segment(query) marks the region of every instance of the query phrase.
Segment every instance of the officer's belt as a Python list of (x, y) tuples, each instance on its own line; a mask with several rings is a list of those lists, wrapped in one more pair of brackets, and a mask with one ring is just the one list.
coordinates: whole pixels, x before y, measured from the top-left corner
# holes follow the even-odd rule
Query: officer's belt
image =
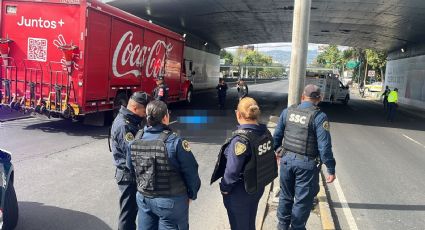
[(287, 152), (289, 151), (285, 152), (283, 156), (289, 156), (293, 155), (296, 157), (294, 158), (305, 160), (303, 159), (308, 158), (310, 160), (317, 161), (318, 159), (318, 157), (313, 157), (309, 156), (296, 153), (292, 152)]

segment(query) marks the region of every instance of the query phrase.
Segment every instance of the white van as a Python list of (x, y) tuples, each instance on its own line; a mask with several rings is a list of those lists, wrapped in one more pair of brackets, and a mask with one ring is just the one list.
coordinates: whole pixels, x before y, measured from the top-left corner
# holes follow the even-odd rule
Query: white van
[(322, 98), (322, 102), (334, 103), (338, 101), (342, 102), (343, 104), (347, 104), (350, 99), (349, 88), (348, 86), (344, 86), (340, 80), (334, 74), (330, 72), (329, 73), (307, 72), (305, 80), (305, 85), (312, 84), (319, 86), (321, 89)]

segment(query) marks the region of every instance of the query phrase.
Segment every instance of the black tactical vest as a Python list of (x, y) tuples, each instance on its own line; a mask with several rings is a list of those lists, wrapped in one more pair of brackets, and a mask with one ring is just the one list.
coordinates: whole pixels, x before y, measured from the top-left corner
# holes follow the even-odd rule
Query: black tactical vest
[(252, 154), (248, 161), (246, 163), (243, 169), (243, 172), (240, 177), (243, 178), (245, 189), (248, 194), (255, 194), (259, 189), (263, 188), (274, 180), (278, 175), (277, 168), (277, 164), (273, 148), (273, 141), (271, 133), (267, 130), (264, 134), (260, 136), (251, 131), (245, 130), (237, 130), (233, 133), (233, 137), (227, 140), (221, 148), (215, 168), (211, 180), (211, 184), (223, 176), (227, 161), (224, 152), (234, 137), (238, 136), (246, 140), (249, 144)]
[(313, 127), (313, 123), (315, 116), (319, 111), (318, 107), (314, 106), (307, 108), (302, 109), (297, 107), (298, 106), (294, 105), (289, 107), (287, 113), (285, 129), (284, 133), (283, 148), (288, 151), (314, 158), (318, 157), (319, 153), (318, 148), (316, 133)]
[[(132, 164), (135, 170), (137, 186), (138, 191), (142, 193), (144, 196), (151, 197), (158, 197), (182, 195), (187, 194), (187, 188), (179, 172), (172, 166), (168, 160), (168, 156), (165, 142), (171, 133), (169, 130), (164, 130), (160, 135), (158, 139), (150, 140), (136, 139), (131, 146), (131, 156)], [(138, 132), (137, 137), (141, 137), (144, 135), (139, 133)]]

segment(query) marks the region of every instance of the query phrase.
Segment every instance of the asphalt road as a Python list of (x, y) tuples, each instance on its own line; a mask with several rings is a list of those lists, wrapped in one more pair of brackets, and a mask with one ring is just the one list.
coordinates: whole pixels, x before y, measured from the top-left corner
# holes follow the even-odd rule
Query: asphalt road
[[(335, 183), (328, 187), (338, 228), (346, 229), (425, 229), (425, 145), (425, 123), (423, 118), (405, 113), (399, 113), (394, 123), (385, 122), (383, 110), (380, 104), (355, 98), (347, 106), (339, 105), (323, 105), (322, 109), (327, 113), (330, 119), (334, 153), (337, 161), (337, 174), (340, 190), (337, 191)], [(45, 230), (62, 229), (116, 229), (118, 209), (118, 190), (113, 178), (114, 172), (111, 153), (109, 153), (106, 139), (109, 128), (88, 126), (66, 120), (51, 120), (25, 119), (0, 123), (0, 147), (12, 151), (16, 174), (16, 187), (20, 210), (20, 219), (17, 229), (41, 229)], [(193, 105), (189, 106), (178, 104), (171, 106), (173, 124), (172, 128), (189, 139), (192, 149), (199, 164), (202, 186), (197, 200), (192, 203), (190, 209), (190, 220), (191, 230), (220, 230), (228, 228), (228, 221), (217, 183), (210, 186), (209, 181), (220, 146), (236, 127), (234, 111), (237, 101), (235, 88), (229, 90), (227, 109), (223, 111), (218, 109), (215, 91), (206, 91), (196, 94)], [(259, 85), (250, 86), (250, 95), (259, 100), (264, 122), (272, 115), (278, 116), (287, 99), (287, 80)]]
[[(42, 120), (31, 118), (0, 123), (0, 147), (10, 150), (13, 154), (13, 163), (15, 167), (15, 186), (19, 202), (20, 216), (17, 230), (41, 229), (46, 230), (91, 229), (116, 229), (118, 210), (118, 191), (114, 178), (114, 169), (112, 163), (112, 156), (107, 147), (108, 128), (84, 125), (80, 123), (63, 120)], [(210, 186), (209, 182), (220, 146), (236, 127), (234, 110), (237, 102), (236, 89), (232, 87), (229, 91), (226, 110), (219, 110), (215, 91), (204, 91), (196, 94), (193, 105), (189, 106), (177, 104), (171, 106), (173, 124), (172, 128), (190, 141), (192, 149), (200, 166), (199, 171), (203, 183), (197, 200), (192, 203), (190, 209), (190, 229), (201, 230), (220, 230), (229, 228), (226, 212), (223, 206), (217, 183)], [(256, 85), (250, 85), (250, 95), (257, 99), (263, 112), (264, 121), (271, 115), (278, 115), (286, 100), (287, 81)]]
[[(377, 229), (388, 230), (411, 229), (425, 229), (425, 120), (422, 116), (412, 115), (399, 110), (394, 123), (385, 122), (385, 114), (382, 105), (376, 102), (362, 100), (354, 98), (349, 104), (348, 108), (337, 105), (324, 107), (331, 121), (331, 129), (334, 153), (337, 163), (336, 169), (339, 186), (335, 183), (329, 186), (333, 209), (337, 220), (337, 224), (340, 229)], [(345, 203), (341, 196), (341, 190), (346, 199)]]

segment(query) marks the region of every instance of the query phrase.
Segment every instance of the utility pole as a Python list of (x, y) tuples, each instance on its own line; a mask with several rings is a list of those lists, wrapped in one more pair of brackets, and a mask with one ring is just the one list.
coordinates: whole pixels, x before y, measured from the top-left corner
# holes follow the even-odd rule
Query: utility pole
[(303, 91), (304, 85), (304, 80), (306, 72), (306, 61), (307, 57), (308, 45), (309, 30), (310, 20), (311, 4), (312, 0), (295, 0), (293, 21), (292, 38), (291, 60), (290, 71), (289, 86), (288, 95), (288, 107), (294, 104), (300, 103), (301, 95)]

